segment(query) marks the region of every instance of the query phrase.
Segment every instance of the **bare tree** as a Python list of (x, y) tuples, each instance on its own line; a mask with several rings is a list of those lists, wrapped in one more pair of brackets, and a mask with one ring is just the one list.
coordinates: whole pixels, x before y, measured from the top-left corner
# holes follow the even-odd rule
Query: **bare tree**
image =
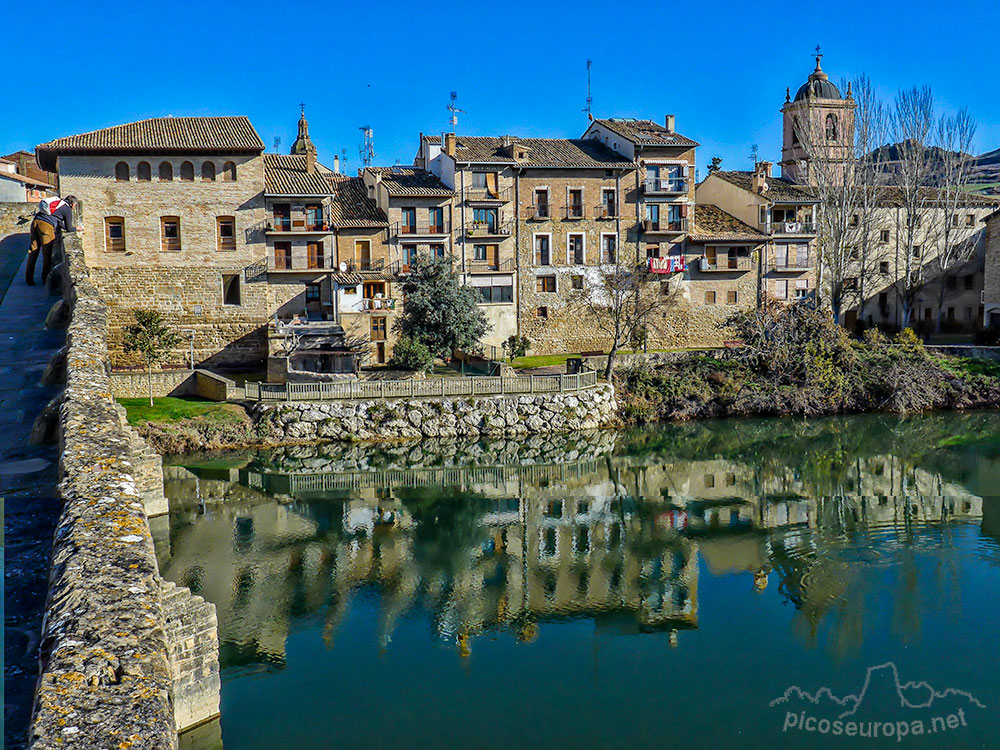
[(641, 339), (649, 329), (658, 327), (654, 314), (673, 303), (676, 292), (662, 294), (659, 285), (650, 285), (650, 274), (642, 263), (634, 265), (617, 264), (610, 269), (603, 272), (598, 282), (589, 284), (576, 295), (576, 299), (589, 312), (590, 320), (611, 342), (604, 377), (609, 379), (613, 373), (615, 357), (624, 344)]
[(931, 88), (926, 87), (903, 90), (896, 96), (891, 114), (891, 134), (897, 154), (893, 184), (888, 195), (896, 210), (896, 227), (897, 231), (895, 289), (902, 311), (901, 327), (911, 327), (915, 304), (929, 279), (928, 246), (934, 244), (940, 232), (941, 212), (934, 210), (938, 202), (938, 193), (928, 187), (934, 177), (935, 161), (931, 140), (935, 130), (934, 102)]
[(942, 242), (938, 256), (938, 309), (935, 327), (935, 333), (941, 333), (944, 313), (944, 302), (947, 282), (955, 268), (972, 257), (976, 250), (975, 237), (959, 230), (957, 210), (965, 203), (967, 195), (965, 188), (970, 181), (974, 158), (970, 152), (977, 125), (967, 109), (963, 108), (953, 116), (942, 116), (938, 124), (938, 145), (941, 149), (939, 170), (939, 195), (943, 214)]
[(840, 322), (844, 311), (863, 303), (878, 265), (872, 250), (877, 229), (878, 189), (874, 161), (887, 134), (887, 116), (885, 108), (875, 95), (871, 81), (863, 76), (847, 85), (848, 97), (853, 97), (853, 88), (857, 89), (856, 110), (842, 125), (849, 132), (837, 133), (837, 125), (813, 118), (795, 121), (796, 134), (809, 162), (809, 179), (820, 205), (817, 216), (818, 274), (820, 281), (819, 296), (825, 297), (835, 321)]

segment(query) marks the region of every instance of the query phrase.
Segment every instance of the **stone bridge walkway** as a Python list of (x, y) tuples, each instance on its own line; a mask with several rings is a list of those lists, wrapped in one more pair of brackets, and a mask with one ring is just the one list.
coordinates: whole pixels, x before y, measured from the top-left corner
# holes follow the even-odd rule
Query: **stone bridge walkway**
[(28, 234), (10, 236), (0, 241), (0, 424), (0, 497), (3, 503), (4, 529), (4, 612), (5, 748), (25, 748), (33, 693), (38, 671), (39, 636), (46, 593), (51, 541), (60, 508), (56, 487), (58, 480), (58, 451), (55, 445), (30, 446), (31, 429), (35, 418), (62, 387), (41, 385), (40, 380), (50, 358), (65, 342), (65, 331), (45, 329), (45, 317), (57, 297), (51, 296), (35, 277), (37, 286), (26, 286), (23, 276)]

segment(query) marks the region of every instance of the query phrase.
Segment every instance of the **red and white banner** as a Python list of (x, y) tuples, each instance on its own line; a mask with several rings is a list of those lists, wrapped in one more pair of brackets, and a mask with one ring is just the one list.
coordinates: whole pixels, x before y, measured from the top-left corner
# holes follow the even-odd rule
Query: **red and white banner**
[(649, 271), (653, 273), (670, 274), (670, 273), (683, 272), (686, 270), (686, 260), (684, 256), (670, 256), (665, 258), (649, 257)]

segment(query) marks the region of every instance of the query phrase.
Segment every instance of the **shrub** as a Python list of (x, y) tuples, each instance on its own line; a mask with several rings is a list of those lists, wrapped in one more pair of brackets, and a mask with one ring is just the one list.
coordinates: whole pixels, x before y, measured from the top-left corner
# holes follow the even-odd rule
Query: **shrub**
[(532, 345), (530, 340), (526, 337), (517, 335), (512, 335), (505, 340), (501, 347), (510, 361), (520, 357), (524, 357)]
[(393, 353), (388, 363), (389, 368), (409, 371), (428, 372), (432, 370), (434, 358), (426, 344), (406, 336), (401, 336), (397, 341), (393, 349)]

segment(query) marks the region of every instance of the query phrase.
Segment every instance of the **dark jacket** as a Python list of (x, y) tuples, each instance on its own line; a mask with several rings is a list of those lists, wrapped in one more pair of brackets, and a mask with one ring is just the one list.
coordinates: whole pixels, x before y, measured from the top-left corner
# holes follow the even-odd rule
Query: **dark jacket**
[(48, 215), (39, 212), (35, 214), (34, 218), (49, 223), (57, 229), (66, 232), (75, 232), (75, 224), (73, 218), (73, 209), (69, 204), (64, 202), (52, 213)]

